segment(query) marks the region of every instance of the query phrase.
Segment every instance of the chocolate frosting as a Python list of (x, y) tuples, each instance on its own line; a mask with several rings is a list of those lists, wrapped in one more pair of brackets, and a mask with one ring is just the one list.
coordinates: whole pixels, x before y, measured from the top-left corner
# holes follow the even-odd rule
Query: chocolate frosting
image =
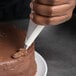
[[(2, 60), (3, 61), (9, 59), (11, 59), (11, 55), (15, 53), (19, 48), (23, 48), (24, 44), (25, 32), (17, 29), (15, 27), (11, 26), (6, 27), (4, 26), (0, 26), (0, 62)], [(24, 35), (23, 36), (23, 34), (24, 34)]]
[(8, 26), (10, 25), (6, 26), (0, 25), (0, 76), (35, 76), (36, 70), (36, 65), (34, 53), (34, 44), (30, 47), (31, 48), (27, 50), (27, 53), (26, 55), (18, 57), (17, 59), (12, 58), (11, 56), (19, 51), (18, 50), (18, 49), (23, 48), (24, 50), (22, 51), (25, 51), (24, 54), (26, 51), (23, 47), (24, 47), (24, 43), (25, 37), (26, 34), (24, 30), (17, 29), (15, 26)]

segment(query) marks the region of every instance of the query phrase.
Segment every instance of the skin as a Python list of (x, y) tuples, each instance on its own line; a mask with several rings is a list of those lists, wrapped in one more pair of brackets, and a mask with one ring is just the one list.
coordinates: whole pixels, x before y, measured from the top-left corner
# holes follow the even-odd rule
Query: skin
[(75, 7), (76, 3), (76, 0), (34, 0), (30, 3), (30, 7), (32, 11), (30, 15), (30, 17), (36, 24), (47, 25), (57, 25), (63, 23), (67, 21), (72, 17), (73, 11)]

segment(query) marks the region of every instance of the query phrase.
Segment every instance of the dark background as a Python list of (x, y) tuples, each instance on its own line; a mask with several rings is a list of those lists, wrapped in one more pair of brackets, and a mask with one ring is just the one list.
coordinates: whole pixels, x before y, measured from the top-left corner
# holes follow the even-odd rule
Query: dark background
[(32, 0), (0, 0), (0, 19), (1, 23), (3, 21), (9, 21), (16, 20), (29, 18), (30, 8), (29, 4), (30, 6), (30, 1)]

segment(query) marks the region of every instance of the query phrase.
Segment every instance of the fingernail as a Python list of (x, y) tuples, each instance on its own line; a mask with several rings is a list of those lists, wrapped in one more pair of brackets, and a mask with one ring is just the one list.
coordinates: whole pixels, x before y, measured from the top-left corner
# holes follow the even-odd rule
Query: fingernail
[(30, 8), (33, 9), (33, 3), (31, 1), (30, 6)]
[(30, 13), (30, 18), (33, 19), (33, 15), (31, 14)]

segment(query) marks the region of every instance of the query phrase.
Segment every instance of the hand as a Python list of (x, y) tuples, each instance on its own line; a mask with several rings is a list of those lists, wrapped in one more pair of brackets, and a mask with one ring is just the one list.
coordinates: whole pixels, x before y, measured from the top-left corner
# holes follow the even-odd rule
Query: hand
[(34, 11), (30, 14), (30, 18), (37, 24), (46, 25), (57, 25), (69, 20), (72, 16), (73, 11), (75, 7), (75, 3), (76, 1), (74, 0), (34, 0), (36, 1), (32, 1), (30, 4), (31, 10), (32, 10)]

